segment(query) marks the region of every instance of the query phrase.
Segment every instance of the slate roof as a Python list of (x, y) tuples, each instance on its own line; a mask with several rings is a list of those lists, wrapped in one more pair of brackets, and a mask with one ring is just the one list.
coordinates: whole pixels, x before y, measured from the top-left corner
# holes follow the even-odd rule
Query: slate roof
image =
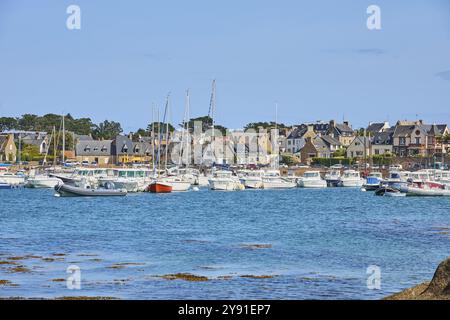
[(336, 139), (329, 135), (323, 135), (325, 136), (321, 136), (322, 140), (324, 140), (324, 141), (328, 146), (333, 145), (337, 146), (341, 146), (341, 145), (340, 141)]
[(366, 131), (372, 133), (377, 133), (381, 131), (385, 124), (386, 123), (372, 123), (367, 127)]
[(86, 141), (82, 140), (84, 141), (79, 141), (76, 145), (76, 155), (79, 156), (107, 156), (111, 155), (111, 152), (112, 140), (94, 140)]
[(393, 142), (393, 132), (379, 132), (375, 134), (372, 139), (372, 144), (375, 145), (391, 145)]

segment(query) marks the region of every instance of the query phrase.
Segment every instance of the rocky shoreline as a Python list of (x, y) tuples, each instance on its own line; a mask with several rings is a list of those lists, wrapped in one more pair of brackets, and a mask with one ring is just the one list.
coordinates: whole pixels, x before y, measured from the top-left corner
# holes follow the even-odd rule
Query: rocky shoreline
[(426, 282), (387, 297), (383, 300), (450, 300), (450, 258), (442, 262), (441, 262), (436, 270), (431, 282)]

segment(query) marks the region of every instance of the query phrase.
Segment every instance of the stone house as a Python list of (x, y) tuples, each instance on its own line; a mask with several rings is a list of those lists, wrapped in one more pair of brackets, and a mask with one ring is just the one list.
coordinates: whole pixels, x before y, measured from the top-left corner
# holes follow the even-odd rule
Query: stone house
[(353, 140), (347, 148), (346, 153), (347, 151), (347, 157), (350, 158), (362, 158), (371, 156), (371, 142), (369, 137), (358, 136), (353, 139)]
[(0, 135), (0, 161), (3, 162), (16, 162), (17, 160), (17, 148), (14, 142), (14, 138), (13, 134), (8, 134), (4, 135)]

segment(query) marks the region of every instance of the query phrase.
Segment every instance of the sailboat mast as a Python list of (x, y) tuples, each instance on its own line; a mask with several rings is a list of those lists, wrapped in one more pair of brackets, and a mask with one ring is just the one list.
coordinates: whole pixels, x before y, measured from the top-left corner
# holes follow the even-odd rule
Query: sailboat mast
[(62, 138), (63, 136), (62, 143), (62, 164), (64, 164), (65, 160), (65, 124), (64, 115), (62, 115), (62, 135), (63, 133)]
[(166, 109), (167, 108), (166, 112), (167, 112), (166, 126), (165, 143), (165, 170), (167, 170), (168, 158), (169, 133), (169, 118), (170, 120), (169, 113), (169, 96), (167, 99)]
[(152, 168), (155, 174), (156, 171), (155, 164), (155, 146), (154, 129), (155, 120), (154, 118), (155, 108), (153, 104), (152, 105), (152, 117), (151, 136), (152, 154)]
[(56, 129), (54, 125), (53, 127), (53, 132), (52, 130), (53, 140), (54, 146), (53, 147), (54, 151), (53, 149), (53, 166), (55, 170), (56, 164), (56, 160), (57, 152), (56, 154), (57, 148), (56, 143), (57, 145)]
[(185, 130), (186, 138), (185, 136), (186, 142), (186, 151), (185, 149), (186, 157), (186, 163), (185, 165), (187, 169), (189, 162), (189, 151), (190, 153), (188, 142), (189, 144), (189, 126), (190, 108), (190, 93), (188, 89), (187, 91), (187, 96), (186, 113), (185, 117), (186, 121), (185, 123), (186, 131)]

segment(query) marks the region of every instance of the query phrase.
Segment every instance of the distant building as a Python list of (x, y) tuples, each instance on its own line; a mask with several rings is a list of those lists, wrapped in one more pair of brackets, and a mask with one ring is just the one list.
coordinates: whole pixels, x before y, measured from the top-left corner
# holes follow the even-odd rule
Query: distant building
[(14, 138), (13, 134), (8, 134), (4, 135), (0, 135), (0, 161), (3, 162), (16, 162), (17, 160), (17, 148), (14, 142)]
[(374, 155), (383, 155), (392, 154), (393, 152), (393, 128), (387, 131), (375, 133), (371, 139), (371, 154)]
[(371, 142), (369, 137), (368, 137), (359, 136), (355, 137), (351, 143), (347, 148), (347, 157), (350, 158), (362, 158), (371, 156)]
[(76, 143), (76, 148), (75, 153), (77, 161), (81, 162), (83, 161), (87, 161), (90, 163), (95, 162), (100, 165), (105, 165), (114, 164), (112, 155), (111, 150), (113, 140), (81, 140)]
[(425, 124), (420, 120), (412, 122), (404, 121), (399, 121), (395, 127), (393, 135), (393, 152), (400, 157), (411, 156), (431, 156), (446, 153), (446, 146), (443, 141), (443, 137), (450, 132), (446, 124), (437, 125), (435, 124), (431, 125)]
[(332, 154), (331, 150), (320, 136), (317, 136), (312, 138), (310, 137), (306, 138), (305, 144), (301, 150), (300, 149), (300, 154), (301, 162), (306, 164), (310, 164), (314, 158), (331, 158)]
[(366, 134), (372, 136), (373, 136), (378, 133), (382, 133), (387, 131), (390, 129), (389, 122), (382, 122), (378, 123), (370, 123), (368, 127), (366, 129)]
[(350, 125), (348, 121), (344, 121), (343, 123), (337, 123), (333, 120), (331, 120), (329, 124), (329, 128), (327, 134), (335, 138), (336, 139), (345, 147), (349, 146), (353, 140), (355, 136), (354, 130), (350, 127)]

